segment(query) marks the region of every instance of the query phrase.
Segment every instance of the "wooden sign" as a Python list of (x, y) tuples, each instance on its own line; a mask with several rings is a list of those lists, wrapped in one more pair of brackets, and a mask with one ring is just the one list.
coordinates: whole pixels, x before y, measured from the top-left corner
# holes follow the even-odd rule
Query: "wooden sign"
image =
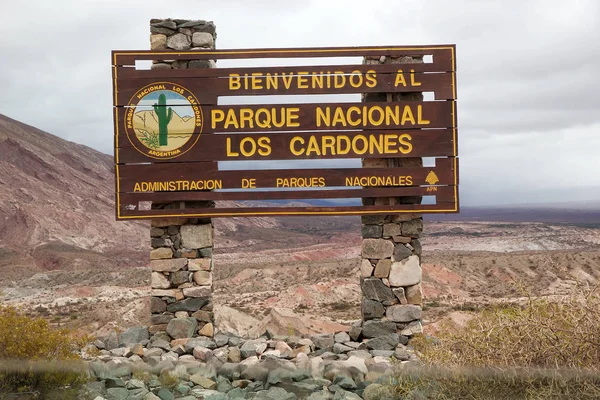
[[(173, 216), (354, 215), (414, 212), (458, 212), (458, 168), (456, 106), (455, 46), (434, 46), (294, 49), (213, 50), (180, 52), (166, 51), (112, 51), (117, 219), (147, 218)], [(345, 64), (328, 60), (331, 65), (189, 69), (136, 70), (137, 60), (204, 60), (265, 58), (274, 59), (316, 57), (366, 57), (370, 60), (401, 56), (424, 57), (424, 62), (401, 63)], [(355, 165), (350, 159), (421, 158), (432, 157), (434, 165), (428, 167), (368, 168), (313, 168), (308, 159), (344, 159), (348, 166)], [(185, 202), (202, 200), (266, 201), (259, 206), (216, 208), (186, 208)], [(378, 93), (382, 101), (361, 103), (359, 97), (349, 102), (327, 102), (320, 99), (320, 95)], [(396, 93), (430, 92), (426, 101), (392, 101)], [(369, 205), (334, 199), (362, 199), (379, 197), (396, 198), (387, 205)], [(280, 200), (295, 200), (308, 203), (329, 198), (328, 206), (285, 207)], [(180, 209), (155, 209), (151, 203), (173, 203), (181, 204)], [(427, 196), (422, 204), (406, 204), (402, 197)], [(264, 101), (248, 103), (247, 96), (268, 96)], [(287, 95), (295, 95), (294, 101), (285, 101)], [(246, 162), (239, 164), (221, 164), (227, 161)], [(257, 159), (269, 162), (256, 164)]]

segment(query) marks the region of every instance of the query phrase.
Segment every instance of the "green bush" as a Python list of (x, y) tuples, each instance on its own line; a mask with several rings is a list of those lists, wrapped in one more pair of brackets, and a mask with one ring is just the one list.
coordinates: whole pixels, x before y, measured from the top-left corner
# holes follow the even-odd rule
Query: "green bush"
[(90, 338), (78, 335), (66, 329), (58, 329), (51, 327), (47, 321), (42, 318), (32, 318), (22, 314), (16, 308), (0, 306), (0, 398), (10, 393), (30, 393), (29, 398), (72, 398), (80, 385), (88, 379), (82, 364), (77, 363), (79, 356), (77, 352)]
[[(397, 395), (408, 398), (418, 395), (434, 399), (600, 399), (600, 296), (597, 290), (580, 290), (578, 294), (563, 298), (531, 298), (523, 305), (514, 304), (488, 307), (479, 313), (463, 327), (448, 324), (444, 325), (436, 340), (423, 336), (412, 338), (411, 343), (426, 366), (420, 373), (408, 373), (400, 370), (393, 385)], [(430, 373), (433, 367), (439, 367), (436, 373)]]

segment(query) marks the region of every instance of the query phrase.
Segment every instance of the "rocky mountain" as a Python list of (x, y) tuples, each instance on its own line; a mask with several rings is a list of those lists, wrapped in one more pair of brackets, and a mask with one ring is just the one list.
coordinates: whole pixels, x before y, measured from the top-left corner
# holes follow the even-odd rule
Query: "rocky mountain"
[(0, 280), (17, 279), (43, 270), (64, 269), (107, 268), (144, 265), (149, 245), (147, 222), (117, 222), (114, 217), (114, 183), (112, 157), (85, 146), (69, 142), (0, 114)]
[[(107, 271), (124, 267), (144, 266), (147, 262), (149, 249), (148, 222), (117, 222), (114, 217), (114, 174), (112, 157), (85, 146), (70, 142), (0, 114), (0, 284), (28, 278), (36, 273), (51, 270), (72, 270), (101, 269)], [(264, 217), (260, 218), (232, 218), (215, 220), (215, 228), (219, 239), (215, 241), (216, 252), (226, 258), (233, 253), (235, 258), (253, 251), (268, 248), (284, 249), (325, 245), (330, 242), (345, 242), (345, 233), (349, 223), (358, 229), (358, 219), (339, 217), (313, 219), (310, 224), (304, 219), (293, 218), (285, 219)], [(240, 203), (220, 202), (217, 207), (241, 207)]]

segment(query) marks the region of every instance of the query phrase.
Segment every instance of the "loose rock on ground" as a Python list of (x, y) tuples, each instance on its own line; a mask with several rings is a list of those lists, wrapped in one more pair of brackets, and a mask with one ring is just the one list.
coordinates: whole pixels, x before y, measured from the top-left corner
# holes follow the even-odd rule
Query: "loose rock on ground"
[[(226, 400), (231, 399), (303, 399), (318, 400), (377, 398), (369, 395), (373, 393), (387, 393), (383, 387), (395, 367), (418, 361), (411, 348), (405, 345), (406, 337), (389, 331), (384, 321), (371, 321), (364, 327), (358, 323), (354, 325), (352, 334), (342, 332), (305, 337), (265, 335), (256, 339), (247, 340), (228, 333), (218, 332), (213, 337), (173, 338), (164, 332), (149, 336), (147, 328), (139, 327), (98, 340), (81, 350), (82, 358), (88, 363), (91, 380), (80, 397), (97, 400), (144, 399), (186, 399)], [(369, 337), (364, 338), (363, 329)]]

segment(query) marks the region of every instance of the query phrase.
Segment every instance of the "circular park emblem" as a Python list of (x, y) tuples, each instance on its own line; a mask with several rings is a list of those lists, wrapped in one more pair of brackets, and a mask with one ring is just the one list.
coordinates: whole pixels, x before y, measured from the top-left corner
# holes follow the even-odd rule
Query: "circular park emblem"
[(198, 140), (202, 129), (203, 121), (202, 110), (196, 97), (187, 89), (177, 84), (166, 82), (158, 82), (144, 86), (130, 99), (126, 113), (126, 132), (130, 142), (137, 150), (151, 158), (160, 159), (171, 159), (180, 156), (193, 147)]

